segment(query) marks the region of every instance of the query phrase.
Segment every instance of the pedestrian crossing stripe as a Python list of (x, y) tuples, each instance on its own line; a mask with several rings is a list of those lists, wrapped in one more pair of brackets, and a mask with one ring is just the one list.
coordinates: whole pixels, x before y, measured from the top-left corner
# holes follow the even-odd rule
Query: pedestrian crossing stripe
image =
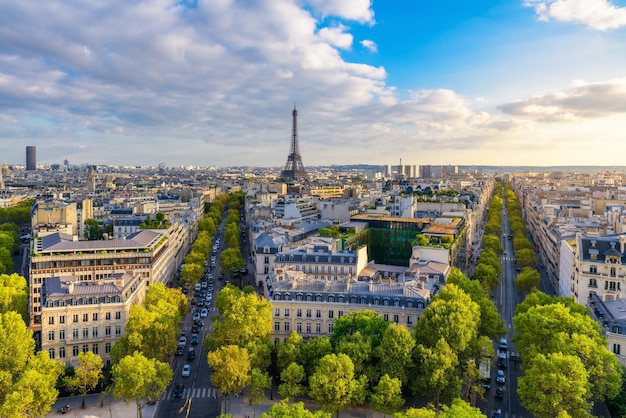
[[(207, 386), (203, 388), (185, 388), (183, 392), (182, 399), (190, 398), (216, 398), (218, 394), (217, 389), (212, 387), (208, 388)], [(173, 399), (174, 388), (167, 390), (165, 395), (165, 399)]]

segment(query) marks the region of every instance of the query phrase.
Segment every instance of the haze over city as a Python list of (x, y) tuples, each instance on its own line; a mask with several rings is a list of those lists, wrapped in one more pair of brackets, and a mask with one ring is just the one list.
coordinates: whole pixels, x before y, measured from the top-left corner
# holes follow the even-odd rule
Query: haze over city
[(440, 2), (345, 0), (205, 1), (199, 0), (126, 2), (113, 0), (105, 2), (0, 2), (0, 154), (10, 164), (24, 164), (24, 145), (37, 146), (37, 163), (136, 164), (281, 166), (285, 164), (290, 142), (292, 108), (297, 105), (300, 149), (304, 165), (345, 164), (395, 164), (401, 157), (405, 164), (567, 165), (622, 165), (626, 144), (622, 139), (626, 116), (626, 0), (500, 0)]

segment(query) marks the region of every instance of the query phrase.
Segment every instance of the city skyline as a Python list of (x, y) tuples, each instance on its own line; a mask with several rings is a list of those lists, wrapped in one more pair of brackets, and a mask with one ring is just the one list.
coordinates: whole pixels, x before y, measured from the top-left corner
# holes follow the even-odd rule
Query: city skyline
[(282, 166), (289, 151), (293, 103), (298, 107), (300, 151), (305, 166), (337, 164), (394, 164), (401, 158), (406, 164), (503, 165), (619, 165), (626, 146), (620, 135), (626, 123), (626, 3), (622, 0), (489, 0), (475, 4), (464, 2), (441, 3), (321, 0), (239, 1), (224, 2), (184, 0), (176, 2), (160, 1), (88, 3), (47, 3), (17, 2), (0, 4), (0, 139), (0, 151), (8, 164), (24, 164), (24, 145), (37, 146), (37, 163), (115, 164), (225, 166)]

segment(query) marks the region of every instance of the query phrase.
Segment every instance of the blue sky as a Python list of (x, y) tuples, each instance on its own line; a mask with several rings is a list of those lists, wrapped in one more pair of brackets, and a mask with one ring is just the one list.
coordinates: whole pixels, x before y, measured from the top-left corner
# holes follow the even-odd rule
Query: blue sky
[(292, 107), (297, 102), (301, 154), (305, 165), (350, 164), (396, 164), (401, 157), (404, 164), (583, 165), (622, 165), (626, 144), (626, 0), (533, 0), (433, 1), (307, 0), (89, 1), (11, 2), (0, 0), (0, 156), (10, 164), (24, 164), (26, 145), (37, 145), (39, 163), (60, 163), (66, 158), (73, 164), (167, 165), (284, 166), (289, 149)]

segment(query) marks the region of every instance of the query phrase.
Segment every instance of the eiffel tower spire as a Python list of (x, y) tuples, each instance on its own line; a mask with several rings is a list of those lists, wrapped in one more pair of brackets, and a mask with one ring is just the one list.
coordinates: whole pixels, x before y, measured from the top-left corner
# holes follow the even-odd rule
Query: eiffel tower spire
[(285, 180), (308, 180), (309, 178), (307, 173), (304, 168), (299, 150), (297, 127), (297, 117), (298, 113), (295, 104), (292, 114), (293, 118), (292, 127), (292, 134), (290, 150), (285, 167), (281, 174), (281, 178)]

